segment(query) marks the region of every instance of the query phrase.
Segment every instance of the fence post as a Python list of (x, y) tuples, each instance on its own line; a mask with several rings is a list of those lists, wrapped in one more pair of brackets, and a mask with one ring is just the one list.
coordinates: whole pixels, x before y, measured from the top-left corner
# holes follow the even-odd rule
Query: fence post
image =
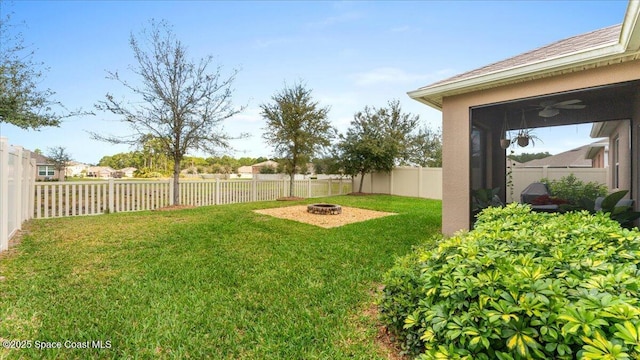
[(311, 198), (312, 193), (311, 190), (311, 180), (312, 179), (308, 178), (307, 190), (308, 196), (306, 197)]
[(8, 147), (7, 138), (3, 137), (0, 137), (0, 212), (0, 251), (8, 250), (8, 172)]
[(20, 146), (12, 146), (15, 150), (15, 159), (13, 176), (14, 180), (14, 204), (15, 208), (12, 212), (14, 217), (14, 223), (17, 229), (21, 229), (22, 219), (22, 211), (24, 200), (24, 194), (22, 190), (23, 174), (23, 164), (22, 160), (23, 152), (23, 148)]
[(251, 201), (253, 201), (253, 202), (257, 201), (257, 180), (254, 176), (254, 178), (252, 178), (252, 197)]
[(331, 196), (332, 194), (332, 180), (330, 177), (328, 180), (328, 196)]
[(169, 194), (168, 205), (174, 205), (173, 198), (174, 200), (174, 193), (173, 180), (171, 179), (169, 180), (167, 180), (169, 190)]
[(217, 177), (215, 180), (215, 194), (214, 205), (218, 205), (220, 202), (220, 185), (219, 180)]
[(423, 197), (423, 168), (424, 167), (420, 166), (418, 168), (418, 197), (421, 198)]
[(29, 153), (28, 160), (29, 158), (28, 177), (29, 181), (27, 186), (29, 197), (29, 206), (27, 215), (27, 219), (30, 219), (34, 217), (35, 209), (35, 181), (37, 168), (36, 167), (36, 160), (31, 158), (31, 154)]
[(394, 195), (394, 174), (395, 168), (391, 170), (389, 174), (389, 193), (390, 195)]
[(343, 191), (342, 186), (343, 188), (342, 181), (342, 177), (340, 177), (339, 180), (339, 195), (342, 195), (342, 189)]
[(115, 195), (115, 183), (113, 178), (109, 178), (108, 181), (108, 195), (107, 193), (108, 201), (108, 212), (110, 213), (114, 213), (115, 211), (114, 207)]

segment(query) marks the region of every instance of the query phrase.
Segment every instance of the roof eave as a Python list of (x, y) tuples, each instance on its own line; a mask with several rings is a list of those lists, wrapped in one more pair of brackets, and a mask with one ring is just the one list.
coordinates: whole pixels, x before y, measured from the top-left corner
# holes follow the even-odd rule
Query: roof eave
[(636, 51), (640, 50), (640, 27), (638, 24), (640, 13), (640, 1), (636, 0), (631, 0), (628, 4), (620, 34), (619, 44), (627, 51)]
[(455, 81), (432, 87), (422, 88), (407, 93), (413, 99), (424, 103), (438, 110), (442, 110), (442, 97), (465, 93), (515, 82), (523, 78), (533, 77), (554, 71), (558, 71), (574, 69), (581, 69), (586, 65), (597, 63), (605, 60), (609, 60), (626, 55), (624, 47), (619, 44), (609, 44), (575, 53), (524, 65), (479, 76)]

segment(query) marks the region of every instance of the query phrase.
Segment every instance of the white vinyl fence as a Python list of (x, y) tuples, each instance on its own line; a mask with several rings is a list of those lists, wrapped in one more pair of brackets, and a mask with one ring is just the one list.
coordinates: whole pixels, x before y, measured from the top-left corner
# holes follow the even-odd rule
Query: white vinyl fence
[[(436, 199), (442, 199), (442, 191), (443, 177), (441, 168), (403, 167), (396, 167), (389, 173), (381, 173), (365, 174), (362, 191), (368, 193), (376, 193)], [(595, 182), (607, 185), (608, 168), (552, 168), (548, 167), (536, 168), (515, 167), (512, 174), (513, 186), (513, 199), (509, 188), (506, 188), (507, 202), (519, 201), (521, 192), (530, 184), (544, 178), (555, 180), (573, 174), (579, 179), (585, 182)], [(358, 191), (360, 183), (360, 175), (353, 179), (353, 191)]]
[[(418, 167), (410, 167), (396, 167), (389, 173), (380, 173), (366, 174), (363, 183), (362, 192), (369, 193), (376, 193), (435, 199), (442, 199), (442, 168)], [(360, 184), (361, 176), (356, 176), (353, 181), (353, 191), (358, 191)]]
[(0, 252), (8, 249), (9, 239), (20, 229), (23, 222), (31, 218), (34, 209), (33, 188), (35, 181), (36, 168), (35, 161), (31, 159), (30, 152), (18, 146), (9, 146), (7, 138), (0, 137)]
[[(558, 180), (571, 174), (575, 175), (579, 179), (584, 182), (595, 182), (600, 184), (607, 185), (608, 168), (559, 168), (543, 167), (537, 168), (515, 167), (512, 174), (513, 186), (513, 191), (508, 188), (506, 192), (507, 202), (516, 202), (520, 201), (520, 194), (527, 186), (534, 182), (539, 182), (542, 178), (546, 178), (550, 180)], [(514, 194), (511, 198), (511, 192)]]
[[(35, 184), (35, 205), (34, 218), (45, 218), (84, 215), (93, 215), (114, 212), (121, 212), (151, 210), (171, 205), (173, 197), (172, 180), (148, 181), (117, 180), (111, 179), (103, 181), (69, 182), (39, 182)], [(274, 200), (289, 195), (289, 180), (188, 180), (180, 182), (180, 205), (201, 206)], [(351, 193), (351, 180), (334, 179), (320, 180), (295, 180), (294, 187), (294, 196), (312, 198)]]

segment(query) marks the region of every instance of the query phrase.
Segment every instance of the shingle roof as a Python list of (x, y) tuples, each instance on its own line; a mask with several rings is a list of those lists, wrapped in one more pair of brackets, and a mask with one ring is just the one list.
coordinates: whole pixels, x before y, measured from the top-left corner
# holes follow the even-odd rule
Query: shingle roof
[(605, 45), (609, 45), (616, 44), (619, 40), (622, 25), (618, 24), (558, 41), (553, 43), (524, 53), (516, 56), (475, 69), (431, 84), (419, 89), (424, 89), (492, 73), (555, 58), (561, 56), (595, 48)]
[(554, 155), (545, 158), (532, 160), (524, 163), (520, 166), (527, 167), (541, 167), (545, 166), (554, 167), (592, 167), (592, 160), (587, 158), (587, 154), (591, 148), (593, 146), (602, 142), (602, 140), (591, 144), (586, 145), (567, 151)]
[(36, 160), (36, 164), (44, 165), (46, 164), (50, 164), (53, 162), (45, 156), (41, 154), (35, 152), (31, 152), (31, 158)]

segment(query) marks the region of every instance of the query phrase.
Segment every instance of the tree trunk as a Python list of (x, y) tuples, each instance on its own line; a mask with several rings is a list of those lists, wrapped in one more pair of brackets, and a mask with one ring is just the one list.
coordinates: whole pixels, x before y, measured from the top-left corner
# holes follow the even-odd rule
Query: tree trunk
[(366, 172), (362, 172), (361, 175), (360, 183), (359, 188), (359, 192), (362, 193), (363, 183)]
[(179, 158), (174, 160), (173, 179), (173, 205), (180, 205), (179, 183), (180, 167), (180, 162)]
[(294, 196), (294, 187), (295, 171), (294, 171), (290, 173), (290, 187), (289, 196), (292, 197)]

